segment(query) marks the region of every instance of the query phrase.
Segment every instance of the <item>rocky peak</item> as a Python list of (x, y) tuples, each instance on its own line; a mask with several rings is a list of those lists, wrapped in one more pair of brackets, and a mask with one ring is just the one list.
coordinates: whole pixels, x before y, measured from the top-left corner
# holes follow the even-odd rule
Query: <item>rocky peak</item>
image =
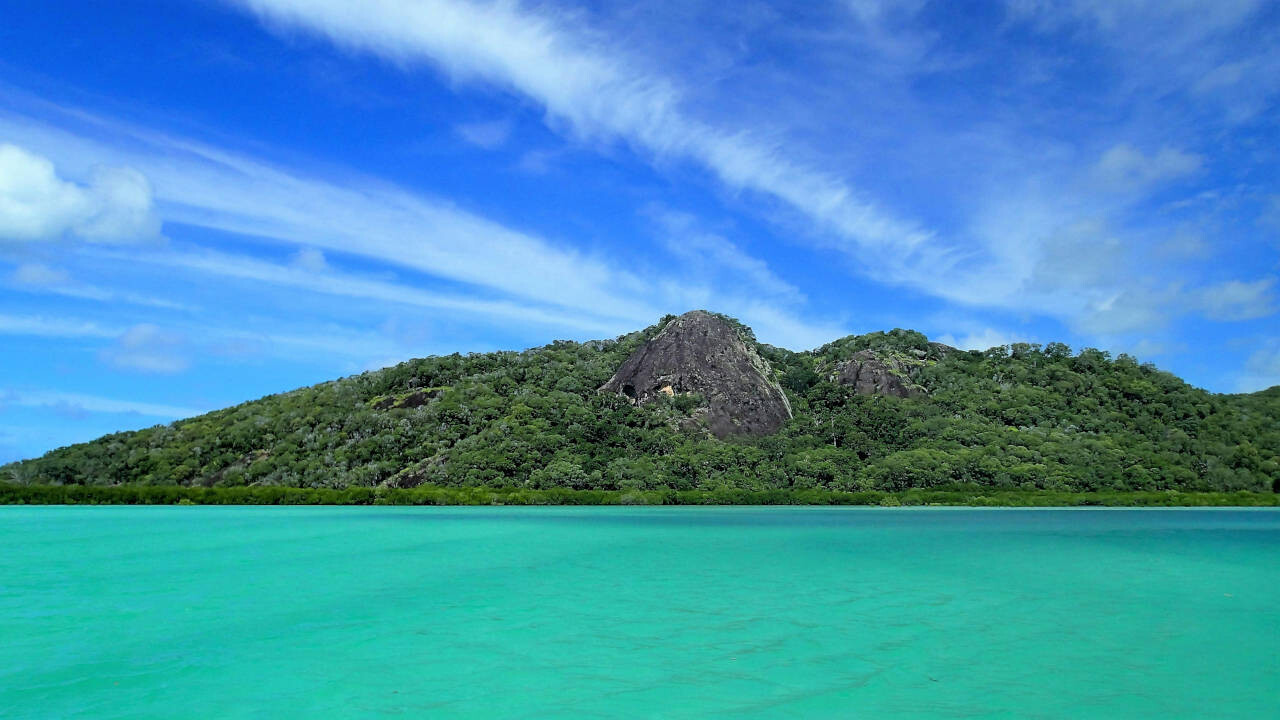
[(771, 378), (770, 366), (740, 335), (737, 329), (724, 317), (697, 309), (673, 319), (654, 337), (634, 352), (599, 390), (624, 395), (640, 406), (663, 396), (691, 393), (701, 394), (706, 402), (701, 415), (711, 433), (717, 437), (765, 435), (776, 431), (791, 418), (791, 408), (783, 391)]
[(861, 350), (853, 355), (849, 360), (836, 366), (833, 381), (842, 385), (851, 386), (856, 393), (866, 395), (878, 394), (899, 397), (908, 397), (923, 394), (923, 389), (912, 381), (913, 362), (887, 354), (883, 355), (872, 350)]

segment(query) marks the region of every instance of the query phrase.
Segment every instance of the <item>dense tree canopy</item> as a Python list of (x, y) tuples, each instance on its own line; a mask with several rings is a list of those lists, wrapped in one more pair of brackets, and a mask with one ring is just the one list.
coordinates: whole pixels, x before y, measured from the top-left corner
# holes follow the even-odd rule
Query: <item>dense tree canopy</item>
[[(845, 338), (808, 353), (758, 346), (791, 401), (795, 416), (779, 433), (758, 439), (719, 441), (682, 423), (703, 399), (686, 394), (636, 408), (624, 397), (596, 392), (628, 355), (660, 329), (661, 324), (613, 341), (559, 342), (525, 351), (431, 357), (273, 396), (168, 425), (108, 436), (0, 468), (0, 479), (24, 484), (262, 486), (325, 488), (438, 486), (628, 490), (895, 490), (971, 484), (1000, 489), (1280, 491), (1280, 387), (1249, 395), (1213, 395), (1129, 357), (1087, 348), (1075, 355), (1064, 344), (1004, 346), (981, 352), (956, 351), (931, 343), (920, 333), (900, 330)], [(860, 394), (833, 382), (832, 368), (862, 349), (898, 359), (926, 394), (908, 398)]]

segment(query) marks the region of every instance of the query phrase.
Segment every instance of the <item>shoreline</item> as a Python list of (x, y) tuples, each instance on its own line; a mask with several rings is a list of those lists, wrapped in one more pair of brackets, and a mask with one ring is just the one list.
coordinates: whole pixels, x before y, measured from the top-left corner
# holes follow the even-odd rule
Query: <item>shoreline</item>
[(772, 490), (592, 490), (421, 486), (410, 489), (356, 487), (341, 489), (299, 488), (275, 486), (207, 487), (122, 485), (113, 486), (0, 484), (0, 505), (250, 505), (523, 506), (588, 505), (609, 506), (711, 506), (718, 505), (789, 506), (868, 506), (891, 507), (941, 506), (972, 507), (1280, 507), (1280, 493), (1236, 492), (1142, 491), (1079, 492), (961, 487), (891, 491)]

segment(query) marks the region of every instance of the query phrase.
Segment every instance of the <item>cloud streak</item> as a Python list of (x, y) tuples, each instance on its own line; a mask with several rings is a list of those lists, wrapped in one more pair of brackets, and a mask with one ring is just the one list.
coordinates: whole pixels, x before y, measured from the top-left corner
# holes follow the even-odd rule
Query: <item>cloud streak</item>
[(120, 369), (152, 374), (174, 374), (186, 370), (190, 365), (190, 358), (184, 350), (185, 338), (179, 334), (165, 331), (149, 322), (130, 327), (118, 337), (112, 347), (103, 350), (100, 354), (101, 359), (108, 364)]
[[(678, 287), (616, 266), (609, 259), (506, 227), (442, 201), (351, 172), (339, 183), (190, 140), (172, 137), (77, 112), (46, 106), (41, 109), (59, 120), (58, 124), (0, 110), (0, 133), (34, 149), (74, 172), (93, 165), (110, 164), (135, 168), (154, 186), (157, 211), (164, 220), (280, 242), (299, 248), (292, 267), (271, 267), (242, 256), (237, 259), (179, 253), (165, 261), (166, 249), (131, 250), (129, 256), (157, 264), (180, 263), (194, 270), (200, 264), (212, 274), (253, 276), (279, 284), (392, 302), (481, 314), (501, 322), (534, 322), (610, 336), (645, 325), (666, 312), (687, 311), (690, 298), (702, 298), (715, 307), (748, 316), (754, 306), (731, 294), (720, 293), (695, 278)], [(368, 258), (390, 266), (468, 286), (455, 295), (418, 289), (419, 282), (391, 284), (335, 273), (316, 272), (320, 256), (331, 266), (333, 254)], [(817, 336), (819, 327), (792, 315), (785, 338)], [(101, 248), (82, 252), (111, 252)]]
[[(343, 272), (332, 268), (324, 258), (314, 256), (319, 251), (303, 249), (287, 266), (249, 256), (208, 250), (170, 251), (128, 255), (132, 261), (169, 269), (294, 289), (300, 291), (388, 304), (468, 314), (520, 323), (534, 323), (604, 333), (612, 332), (615, 326), (597, 318), (515, 302), (483, 299), (465, 295), (432, 292), (408, 284)], [(112, 253), (111, 258), (124, 260), (126, 256)]]
[[(498, 87), (538, 103), (550, 125), (586, 142), (624, 143), (660, 166), (677, 159), (699, 165), (732, 191), (756, 194), (789, 215), (807, 219), (811, 242), (842, 252), (856, 270), (880, 283), (903, 286), (955, 303), (1039, 313), (1091, 333), (1133, 332), (1187, 311), (1176, 299), (1176, 283), (1143, 277), (1116, 277), (1115, 267), (1154, 262), (1129, 214), (1156, 192), (1204, 173), (1205, 157), (1164, 141), (1147, 148), (1111, 137), (1084, 137), (1084, 149), (1046, 161), (1025, 159), (1043, 150), (1061, 150), (1047, 138), (987, 121), (978, 135), (925, 125), (947, 144), (928, 148), (992, 167), (987, 177), (966, 178), (964, 221), (944, 233), (888, 210), (841, 174), (820, 163), (800, 161), (820, 154), (748, 116), (738, 124), (707, 121), (694, 111), (718, 100), (699, 96), (613, 37), (556, 6), (438, 0), (372, 0), (355, 8), (339, 0), (226, 0), (255, 14), (271, 27), (316, 34), (347, 50), (374, 55), (402, 67), (418, 65), (437, 68), (456, 82)], [(852, 73), (863, 67), (876, 78), (858, 85), (899, 101), (909, 80), (946, 67), (935, 62), (941, 43), (926, 29), (912, 25), (925, 6), (919, 3), (893, 4), (862, 0), (847, 3), (846, 41), (858, 44), (856, 63), (825, 67)], [(1009, 21), (1029, 23), (1045, 34), (1083, 26), (1108, 37), (1147, 18), (1188, 48), (1249, 18), (1257, 2), (1237, 2), (1206, 31), (1193, 30), (1195, 13), (1143, 4), (1080, 2), (1061, 8), (1038, 2), (1010, 2)], [(700, 250), (763, 284), (768, 278), (748, 266), (728, 245)], [(1108, 258), (1098, 273), (1063, 274), (1062, 258)], [(888, 106), (903, 123), (938, 110), (914, 99)], [(816, 56), (831, 52), (831, 38), (814, 35)], [(960, 68), (981, 57), (947, 58)], [(858, 134), (859, 127), (841, 126), (842, 135)], [(832, 78), (815, 76), (808, 85), (818, 86)]]
[(1269, 388), (1280, 384), (1280, 338), (1273, 337), (1265, 340), (1249, 355), (1244, 368), (1237, 380), (1237, 391), (1242, 392), (1252, 392)]
[(92, 322), (37, 315), (31, 316), (0, 314), (0, 334), (11, 335), (20, 335), (49, 338), (72, 339), (94, 338), (98, 339), (119, 337), (121, 330), (108, 328)]
[(1198, 309), (1211, 319), (1225, 321), (1244, 321), (1268, 316), (1276, 312), (1274, 288), (1275, 281), (1272, 277), (1252, 282), (1230, 281), (1206, 287), (1198, 292), (1194, 302)]
[(0, 392), (0, 403), (25, 407), (35, 407), (94, 413), (130, 414), (161, 419), (177, 419), (199, 415), (206, 410), (165, 404), (128, 401), (84, 394), (54, 391), (29, 391), (9, 390)]
[(192, 312), (199, 309), (192, 306), (166, 299), (133, 292), (114, 290), (75, 281), (65, 270), (40, 263), (31, 262), (18, 265), (8, 278), (10, 287), (29, 292), (48, 293), (71, 298), (106, 303), (125, 303), (156, 308)]
[(604, 47), (606, 41), (558, 23), (556, 18), (522, 11), (510, 3), (479, 4), (452, 0), (371, 0), (356, 7), (340, 0), (233, 0), (273, 25), (304, 29), (324, 35), (343, 47), (370, 53), (400, 64), (429, 62), (461, 81), (478, 81), (513, 90), (540, 103), (552, 123), (564, 126), (581, 138), (608, 141), (621, 140), (654, 157), (689, 159), (707, 168), (729, 187), (763, 193), (804, 215), (845, 242), (866, 248), (889, 249), (902, 257), (934, 240), (930, 233), (879, 208), (836, 175), (797, 163), (788, 151), (745, 129), (726, 130), (701, 121), (686, 112), (684, 91), (668, 78), (644, 70), (641, 63)]
[(204, 354), (224, 358), (268, 356), (294, 360), (312, 360), (318, 355), (342, 358), (362, 366), (375, 358), (410, 357), (412, 349), (398, 344), (375, 332), (356, 330), (334, 324), (316, 328), (311, 332), (283, 332), (272, 329), (233, 328), (184, 323), (181, 331), (148, 323), (125, 326), (106, 325), (82, 319), (44, 315), (0, 314), (0, 335), (97, 342), (100, 349), (98, 356), (103, 363), (117, 369), (150, 373), (171, 374), (187, 369), (194, 356)]
[(486, 150), (494, 150), (505, 144), (511, 135), (512, 127), (510, 121), (494, 121), (458, 124), (455, 128), (455, 132), (466, 142)]
[(1127, 144), (1119, 144), (1106, 151), (1094, 169), (1094, 174), (1099, 183), (1109, 190), (1125, 192), (1142, 192), (1163, 183), (1193, 174), (1201, 169), (1203, 161), (1201, 157), (1175, 148), (1165, 147), (1149, 155)]
[[(600, 320), (630, 323), (649, 321), (662, 313), (644, 295), (644, 280), (615, 269), (604, 260), (496, 223), (443, 202), (353, 173), (341, 184), (285, 170), (265, 162), (212, 147), (82, 115), (83, 132), (73, 133), (22, 115), (0, 116), (0, 132), (42, 152), (63, 167), (110, 163), (137, 168), (154, 186), (159, 210), (165, 220), (367, 258), (533, 301), (545, 307), (571, 308)], [(110, 137), (109, 141), (95, 140), (94, 134)]]

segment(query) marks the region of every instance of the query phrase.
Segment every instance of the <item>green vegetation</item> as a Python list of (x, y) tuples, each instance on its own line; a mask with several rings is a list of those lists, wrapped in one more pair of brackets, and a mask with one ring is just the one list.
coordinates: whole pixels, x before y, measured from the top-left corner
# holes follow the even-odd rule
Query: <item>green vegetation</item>
[[(702, 398), (682, 395), (636, 408), (623, 397), (595, 392), (631, 352), (660, 329), (660, 324), (613, 341), (561, 342), (526, 351), (432, 357), (266, 398), (177, 423), (108, 436), (0, 468), (1, 498), (29, 502), (61, 497), (106, 502), (149, 502), (151, 489), (129, 488), (93, 495), (112, 486), (154, 486), (154, 497), (206, 502), (480, 503), (505, 502), (729, 502), (900, 503), (1076, 504), (1126, 493), (1138, 504), (1194, 504), (1227, 498), (1254, 505), (1280, 490), (1280, 387), (1249, 395), (1213, 395), (1134, 359), (1089, 349), (1074, 355), (1065, 345), (1016, 345), (979, 352), (950, 351), (906, 330), (848, 337), (808, 353), (758, 346), (790, 398), (795, 417), (774, 436), (720, 442), (684, 422)], [(861, 350), (873, 350), (928, 394), (907, 398), (860, 394), (830, 381), (835, 365)]]
[(399, 506), (498, 505), (852, 505), (893, 507), (940, 506), (1039, 507), (1083, 507), (1280, 506), (1280, 494), (1241, 492), (1232, 493), (1160, 492), (1103, 492), (1081, 493), (1045, 491), (995, 490), (973, 486), (938, 489), (915, 489), (891, 493), (873, 491), (843, 492), (824, 490), (662, 490), (644, 491), (496, 488), (458, 488), (423, 486), (411, 489), (352, 487), (340, 490), (273, 486), (220, 487), (123, 485), (115, 486), (70, 485), (62, 486), (39, 485), (23, 486), (0, 484), (0, 504), (233, 505), (395, 505)]

